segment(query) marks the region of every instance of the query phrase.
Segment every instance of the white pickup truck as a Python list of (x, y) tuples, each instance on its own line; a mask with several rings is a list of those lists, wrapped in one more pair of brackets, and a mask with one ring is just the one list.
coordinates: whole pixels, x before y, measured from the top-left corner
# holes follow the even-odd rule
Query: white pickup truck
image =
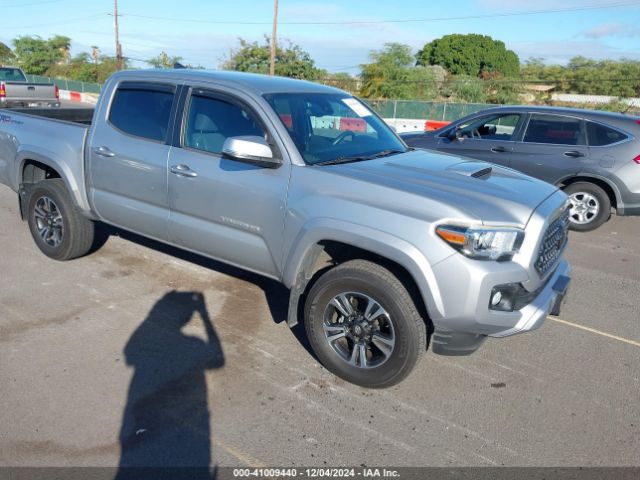
[(60, 107), (58, 86), (52, 83), (29, 83), (24, 73), (21, 69), (14, 67), (6, 67), (2, 66), (0, 69), (0, 107), (40, 107), (44, 106), (53, 107)]

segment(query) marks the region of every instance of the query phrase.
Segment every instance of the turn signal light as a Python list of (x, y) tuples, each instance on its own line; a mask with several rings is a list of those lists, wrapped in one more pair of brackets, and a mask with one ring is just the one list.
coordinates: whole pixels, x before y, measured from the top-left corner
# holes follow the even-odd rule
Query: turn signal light
[(441, 226), (436, 229), (436, 233), (444, 240), (448, 243), (455, 245), (464, 246), (466, 239), (465, 233), (466, 229), (459, 230)]
[(1, 83), (0, 84), (0, 99), (5, 99), (6, 97), (6, 87), (4, 82), (3, 82)]

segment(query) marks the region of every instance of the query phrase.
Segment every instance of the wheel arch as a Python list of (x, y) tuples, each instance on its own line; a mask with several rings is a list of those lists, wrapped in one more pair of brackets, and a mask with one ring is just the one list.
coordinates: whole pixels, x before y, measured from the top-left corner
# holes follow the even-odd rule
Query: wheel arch
[(598, 186), (603, 189), (609, 198), (613, 208), (617, 209), (618, 205), (622, 203), (620, 192), (614, 184), (602, 177), (585, 174), (581, 174), (575, 176), (569, 177), (557, 183), (557, 186), (562, 189), (579, 182), (591, 183)]
[(84, 185), (78, 182), (84, 182), (84, 178), (76, 178), (70, 168), (63, 162), (58, 162), (36, 151), (26, 149), (20, 151), (16, 159), (17, 168), (16, 175), (16, 184), (20, 193), (20, 201), (22, 205), (26, 199), (24, 190), (28, 190), (29, 186), (48, 178), (60, 178), (64, 183), (68, 191), (75, 206), (85, 215), (89, 216), (90, 208), (87, 200), (84, 194)]
[(315, 280), (324, 270), (349, 260), (358, 259), (368, 260), (380, 264), (394, 273), (406, 287), (429, 328), (433, 317), (441, 318), (443, 311), (443, 305), (433, 272), (427, 260), (416, 247), (401, 239), (386, 233), (360, 226), (356, 226), (357, 233), (343, 225), (341, 229), (336, 225), (328, 229), (326, 225), (322, 228), (307, 228), (307, 233), (299, 239), (292, 251), (283, 276), (283, 283), (291, 290), (287, 321), (290, 327), (296, 325), (301, 312), (302, 300)]

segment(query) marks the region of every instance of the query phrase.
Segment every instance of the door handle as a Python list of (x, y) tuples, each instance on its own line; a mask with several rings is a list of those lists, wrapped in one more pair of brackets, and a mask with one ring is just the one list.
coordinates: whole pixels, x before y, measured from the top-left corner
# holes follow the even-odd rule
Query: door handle
[(576, 158), (583, 157), (586, 155), (581, 152), (577, 151), (566, 151), (568, 152), (564, 152), (564, 155), (568, 157)]
[(116, 154), (109, 149), (109, 148), (105, 146), (101, 146), (93, 149), (94, 153), (100, 156), (107, 157), (114, 157)]
[(186, 177), (192, 177), (190, 178), (196, 177), (198, 176), (197, 172), (191, 170), (189, 166), (182, 164), (178, 164), (180, 165), (174, 165), (170, 167), (170, 172), (174, 174)]
[(497, 153), (502, 153), (511, 152), (512, 150), (500, 145), (492, 148), (491, 149), (492, 152)]

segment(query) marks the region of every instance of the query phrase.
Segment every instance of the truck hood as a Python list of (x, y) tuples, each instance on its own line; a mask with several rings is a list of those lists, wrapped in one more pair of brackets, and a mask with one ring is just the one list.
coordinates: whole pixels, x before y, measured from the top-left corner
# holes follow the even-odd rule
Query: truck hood
[(438, 201), (446, 205), (454, 206), (460, 211), (486, 224), (517, 224), (525, 227), (534, 210), (546, 199), (559, 189), (556, 187), (513, 170), (493, 164), (431, 151), (415, 150), (410, 152), (372, 160), (321, 168), (331, 168), (334, 173)]

